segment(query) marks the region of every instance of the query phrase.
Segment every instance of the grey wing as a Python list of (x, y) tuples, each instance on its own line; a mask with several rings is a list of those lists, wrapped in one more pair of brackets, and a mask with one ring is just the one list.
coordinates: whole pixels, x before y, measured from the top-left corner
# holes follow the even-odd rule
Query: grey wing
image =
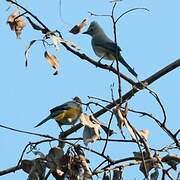
[(103, 40), (99, 41), (93, 41), (93, 44), (98, 47), (98, 46), (109, 50), (109, 52), (110, 50), (113, 55), (117, 49), (118, 53), (119, 51), (120, 53), (121, 49), (119, 46), (109, 39), (109, 41), (108, 42)]

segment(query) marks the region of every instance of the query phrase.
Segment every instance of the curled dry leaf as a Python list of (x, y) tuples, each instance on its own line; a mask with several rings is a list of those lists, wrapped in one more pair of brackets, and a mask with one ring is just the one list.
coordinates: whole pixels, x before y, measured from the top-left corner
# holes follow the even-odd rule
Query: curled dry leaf
[(177, 166), (180, 162), (180, 157), (172, 154), (171, 154), (164, 156), (161, 160), (161, 162), (165, 162), (166, 163), (170, 166), (175, 170), (177, 170)]
[(46, 51), (45, 50), (44, 56), (52, 67), (56, 70), (53, 75), (56, 75), (58, 72), (59, 64), (57, 59), (56, 56), (55, 56), (51, 54)]
[(118, 168), (117, 168), (113, 170), (113, 179), (111, 180), (121, 180), (122, 178), (122, 169)]
[(120, 109), (119, 105), (115, 105), (117, 106), (113, 109), (113, 113), (115, 114), (117, 120), (117, 124), (120, 129), (122, 129), (125, 125), (125, 121), (126, 121), (124, 116), (123, 118), (123, 115)]
[(60, 42), (61, 43), (65, 41), (60, 37), (53, 34), (54, 35), (50, 35), (50, 37), (56, 50), (60, 50), (59, 49)]
[(108, 171), (105, 171), (103, 175), (103, 176), (102, 180), (110, 180), (110, 175)]
[(81, 164), (84, 170), (84, 176), (83, 174), (84, 178), (85, 179), (90, 179), (92, 177), (92, 173), (90, 169), (86, 159), (84, 155), (79, 155), (79, 158), (81, 162)]
[(29, 18), (31, 17), (26, 17), (26, 18), (31, 25), (33, 29), (40, 31), (44, 34), (45, 34), (49, 31), (41, 27), (35, 23)]
[(23, 171), (29, 174), (29, 173), (31, 170), (33, 166), (34, 162), (33, 160), (22, 160), (21, 162), (21, 166)]
[(46, 157), (47, 162), (47, 166), (52, 172), (58, 176), (62, 176), (64, 173), (61, 169), (62, 164), (60, 163), (64, 162), (62, 160), (63, 155), (64, 157), (64, 152), (62, 148), (56, 147), (52, 147), (54, 148), (51, 148), (47, 156)]
[(65, 40), (60, 37), (54, 33), (52, 32), (50, 32), (46, 34), (46, 38), (49, 38), (50, 37), (54, 46), (56, 50), (59, 50), (59, 46), (61, 43), (65, 43), (66, 45), (71, 47), (79, 51), (80, 49), (80, 47), (74, 43), (68, 40)]
[(29, 174), (28, 180), (43, 179), (45, 174), (46, 164), (42, 159), (36, 158), (38, 159), (32, 160), (22, 160), (21, 162), (21, 166), (23, 171)]
[(33, 162), (33, 165), (29, 173), (28, 180), (44, 179), (45, 176), (46, 164), (43, 160), (38, 158), (37, 160), (36, 158)]
[(21, 15), (20, 17), (20, 12), (18, 8), (8, 17), (7, 22), (9, 25), (12, 31), (15, 31), (17, 39), (18, 37), (19, 39), (22, 32), (23, 29), (26, 25), (25, 21)]
[(158, 167), (154, 169), (156, 170), (154, 172), (150, 174), (150, 180), (158, 180), (159, 174)]
[(86, 146), (87, 145), (91, 142), (92, 143), (96, 141), (96, 140), (100, 138), (99, 130), (101, 126), (97, 123), (94, 122), (94, 124), (91, 120), (91, 116), (87, 115), (82, 113), (80, 117), (80, 120), (83, 125), (84, 125), (83, 136), (83, 140)]
[[(133, 152), (134, 156), (134, 157), (142, 159), (142, 155), (145, 160), (149, 158), (149, 153), (145, 151), (142, 152), (144, 153), (138, 152)], [(137, 161), (139, 161), (138, 159)]]
[(127, 105), (127, 104), (126, 102), (125, 111), (122, 111), (119, 106), (119, 105), (116, 106), (113, 110), (113, 111), (115, 115), (117, 120), (117, 124), (119, 128), (120, 129), (123, 136), (124, 137), (123, 133), (122, 132), (122, 128), (125, 126), (129, 132), (129, 133), (133, 140), (136, 140), (136, 136), (133, 129), (131, 127), (128, 122), (127, 118), (126, 118), (128, 110)]
[(77, 33), (81, 32), (82, 29), (88, 24), (89, 24), (89, 20), (88, 19), (84, 19), (81, 23), (75, 25), (69, 32), (73, 34), (79, 34)]
[[(140, 165), (139, 169), (144, 175), (145, 177), (147, 173), (148, 176), (149, 174), (149, 173), (153, 168), (157, 167), (157, 164), (153, 162), (153, 159), (152, 161), (148, 161), (144, 163), (142, 162)], [(145, 169), (144, 167), (145, 164)]]
[(145, 130), (140, 130), (139, 133), (140, 136), (147, 141), (149, 134), (149, 130), (147, 129), (143, 129)]
[(31, 47), (37, 40), (34, 40), (30, 41), (30, 42), (28, 46), (25, 51), (25, 65), (27, 68), (28, 64), (28, 59), (29, 51)]

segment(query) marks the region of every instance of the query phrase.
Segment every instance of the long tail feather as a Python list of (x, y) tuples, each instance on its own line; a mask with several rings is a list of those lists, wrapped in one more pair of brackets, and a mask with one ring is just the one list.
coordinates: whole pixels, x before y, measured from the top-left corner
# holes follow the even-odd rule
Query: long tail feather
[(49, 116), (43, 120), (38, 124), (35, 126), (35, 128), (43, 124), (52, 118)]
[(122, 56), (120, 55), (119, 59), (118, 59), (127, 69), (131, 74), (137, 78), (138, 75), (137, 74), (126, 62)]

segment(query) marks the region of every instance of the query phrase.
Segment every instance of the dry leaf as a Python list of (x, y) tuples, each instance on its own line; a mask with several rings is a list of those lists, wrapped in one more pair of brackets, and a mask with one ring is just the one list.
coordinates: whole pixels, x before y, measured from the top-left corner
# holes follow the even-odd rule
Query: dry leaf
[(44, 179), (45, 176), (46, 164), (42, 159), (36, 159), (33, 161), (33, 165), (29, 173), (28, 180), (35, 180)]
[(170, 166), (175, 170), (177, 170), (177, 167), (176, 167), (180, 162), (180, 157), (179, 157), (175, 155), (170, 154), (165, 156), (161, 159), (161, 162), (165, 162), (166, 163)]
[(139, 133), (140, 136), (147, 141), (149, 134), (149, 130), (147, 129), (143, 129), (145, 130), (140, 130)]
[(96, 141), (96, 140), (100, 138), (99, 130), (101, 126), (97, 123), (93, 123), (91, 120), (91, 116), (89, 116), (85, 114), (82, 113), (80, 117), (80, 120), (83, 125), (84, 125), (83, 136), (83, 140), (85, 145), (89, 145), (87, 144), (91, 142), (92, 143)]
[(25, 66), (29, 65), (28, 64), (28, 59), (29, 51), (31, 47), (37, 40), (34, 40), (30, 41), (30, 42), (28, 46), (25, 51)]
[(65, 41), (60, 37), (55, 35), (50, 35), (50, 37), (56, 50), (60, 50), (59, 49), (60, 42), (61, 43)]
[(80, 24), (76, 24), (69, 32), (73, 34), (78, 34), (88, 23), (89, 25), (89, 20), (88, 19), (84, 19)]
[(29, 18), (31, 17), (26, 17), (29, 23), (30, 23), (33, 28), (34, 29), (40, 31), (44, 34), (46, 34), (48, 31), (45, 29), (41, 27), (35, 23)]
[(92, 173), (90, 169), (86, 159), (85, 156), (81, 155), (79, 155), (79, 158), (81, 162), (81, 164), (84, 170), (84, 173), (83, 178), (86, 179), (90, 179), (92, 177)]
[(115, 114), (117, 120), (117, 124), (120, 129), (121, 130), (125, 125), (125, 116), (124, 118), (120, 109), (119, 105), (115, 105), (117, 106), (113, 109), (113, 113)]
[(128, 130), (132, 138), (132, 139), (136, 140), (136, 138), (135, 134), (133, 130), (130, 126), (126, 117), (128, 112), (128, 103), (125, 104), (125, 109), (124, 111), (120, 109), (119, 105), (118, 105), (113, 109), (113, 113), (115, 114), (117, 120), (117, 124), (120, 130), (123, 137), (125, 138), (124, 134), (123, 133), (122, 128), (125, 126)]
[(15, 31), (17, 39), (18, 37), (19, 39), (22, 32), (23, 29), (26, 25), (25, 21), (22, 16), (18, 16), (20, 15), (20, 12), (18, 8), (8, 17), (7, 22), (9, 25), (12, 31)]
[(93, 143), (100, 138), (99, 130), (100, 126), (101, 125), (98, 125), (93, 128), (91, 128), (87, 126), (84, 127), (83, 134), (83, 140), (85, 145), (86, 145), (87, 147), (88, 143)]
[[(149, 153), (145, 151), (141, 152), (143, 153), (139, 152), (133, 152), (134, 156), (134, 157), (142, 159), (142, 155), (143, 156), (145, 160), (149, 158)], [(138, 159), (137, 161), (139, 161)]]
[(105, 171), (103, 175), (103, 176), (102, 180), (110, 180), (110, 175), (108, 171)]
[(159, 173), (158, 168), (155, 168), (155, 170), (152, 174), (151, 172), (150, 179), (151, 180), (158, 180)]
[(55, 56), (51, 54), (46, 51), (45, 50), (44, 56), (52, 67), (56, 70), (54, 74), (55, 76), (58, 72), (59, 64), (57, 59), (56, 56)]
[(47, 162), (47, 166), (52, 172), (58, 174), (56, 175), (61, 176), (65, 173), (61, 170), (61, 162), (63, 162), (62, 159), (63, 155), (64, 157), (64, 152), (62, 148), (56, 147), (52, 147), (54, 148), (51, 148), (47, 156), (46, 157)]
[(15, 29), (15, 25), (17, 23), (13, 20), (18, 16), (19, 16), (20, 13), (18, 8), (16, 8), (16, 10), (8, 17), (7, 22), (9, 25), (12, 31), (16, 30)]
[(145, 164), (146, 169), (144, 168), (144, 164), (143, 161), (140, 165), (139, 169), (144, 175), (145, 177), (147, 172), (147, 175), (149, 175), (149, 172), (152, 171), (150, 170), (154, 168), (154, 164), (153, 161), (149, 161), (145, 162)]
[(122, 180), (122, 170), (119, 168), (117, 168), (113, 170), (113, 179), (111, 180)]
[(21, 166), (23, 171), (29, 174), (30, 170), (31, 170), (34, 163), (34, 161), (32, 160), (22, 160), (21, 162)]

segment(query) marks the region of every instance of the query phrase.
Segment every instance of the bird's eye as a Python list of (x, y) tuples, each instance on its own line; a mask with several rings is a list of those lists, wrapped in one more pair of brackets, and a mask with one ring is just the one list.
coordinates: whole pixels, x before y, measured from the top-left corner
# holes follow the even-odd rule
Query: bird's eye
[(93, 32), (93, 28), (90, 28), (90, 32)]

